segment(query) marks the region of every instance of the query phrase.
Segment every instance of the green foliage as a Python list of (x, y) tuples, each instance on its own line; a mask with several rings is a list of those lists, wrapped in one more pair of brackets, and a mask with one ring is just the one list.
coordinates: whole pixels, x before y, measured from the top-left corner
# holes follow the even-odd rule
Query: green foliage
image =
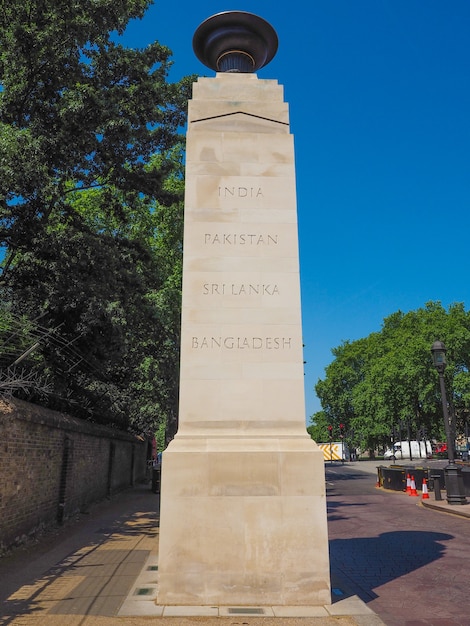
[[(405, 314), (399, 311), (385, 318), (381, 331), (358, 341), (345, 342), (333, 350), (334, 360), (326, 369), (326, 378), (317, 382), (316, 389), (327, 421), (337, 426), (341, 422), (345, 423), (352, 443), (364, 449), (372, 449), (388, 445), (400, 427), (404, 435), (409, 426), (412, 438), (416, 438), (418, 430), (424, 427), (429, 437), (444, 439), (444, 426), (438, 376), (432, 364), (430, 347), (437, 338), (447, 345), (448, 366), (445, 373), (451, 413), (456, 425), (457, 432), (462, 431), (470, 412), (470, 315), (460, 303), (452, 305), (446, 310), (437, 302), (430, 302), (423, 308)], [(317, 413), (313, 419), (317, 421)]]
[(0, 229), (0, 245), (7, 245), (10, 253), (19, 250), (28, 250), (33, 237), (42, 231), (52, 211), (66, 213), (70, 211), (69, 193), (91, 187), (107, 188), (106, 213), (119, 217), (123, 200), (131, 206), (140, 193), (166, 204), (169, 196), (162, 183), (168, 172), (146, 166), (152, 155), (170, 149), (178, 140), (178, 129), (184, 122), (190, 80), (186, 79), (177, 84), (167, 84), (170, 51), (156, 42), (143, 50), (128, 49), (112, 40), (113, 31), (122, 32), (130, 18), (142, 16), (149, 2), (141, 0), (129, 0), (117, 3), (104, 0), (84, 0), (78, 3), (61, 0), (12, 0), (0, 12)]
[(100, 422), (154, 432), (161, 423), (176, 421), (178, 368), (182, 238), (183, 150), (179, 129), (184, 123), (191, 77), (174, 84), (167, 83), (170, 50), (156, 42), (143, 50), (126, 49), (116, 42), (130, 19), (143, 16), (149, 0), (83, 0), (71, 3), (60, 0), (11, 0), (0, 12), (0, 245), (7, 251), (2, 266), (0, 290), (9, 310), (4, 314), (27, 320), (41, 320), (40, 343), (33, 366), (54, 384), (48, 405)]
[(156, 447), (158, 452), (160, 452), (164, 450), (166, 446), (166, 441), (165, 424), (161, 423), (157, 431), (155, 436), (156, 440)]
[(311, 416), (311, 425), (307, 427), (307, 432), (309, 433), (313, 440), (320, 443), (329, 441), (329, 434), (328, 427), (329, 423), (327, 413), (324, 411), (320, 411)]

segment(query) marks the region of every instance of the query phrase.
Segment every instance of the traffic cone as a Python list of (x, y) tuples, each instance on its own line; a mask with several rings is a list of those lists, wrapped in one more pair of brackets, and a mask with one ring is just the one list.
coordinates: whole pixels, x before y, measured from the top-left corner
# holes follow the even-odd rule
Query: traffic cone
[(409, 495), (411, 495), (411, 477), (409, 473), (407, 475), (406, 489), (406, 493)]
[(414, 496), (418, 496), (415, 480), (414, 476), (412, 474), (411, 479), (411, 490), (409, 495)]
[(422, 487), (422, 499), (429, 499), (429, 495), (428, 490), (426, 478), (423, 478)]

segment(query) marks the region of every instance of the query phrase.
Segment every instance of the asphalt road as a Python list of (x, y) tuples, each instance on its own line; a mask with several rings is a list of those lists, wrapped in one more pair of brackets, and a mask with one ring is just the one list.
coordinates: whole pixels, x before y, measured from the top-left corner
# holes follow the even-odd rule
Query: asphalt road
[(421, 498), (411, 497), (402, 492), (395, 492), (376, 488), (376, 462), (347, 464), (326, 464), (326, 475), (331, 565), (333, 571), (389, 626), (470, 626), (470, 520), (421, 507)]

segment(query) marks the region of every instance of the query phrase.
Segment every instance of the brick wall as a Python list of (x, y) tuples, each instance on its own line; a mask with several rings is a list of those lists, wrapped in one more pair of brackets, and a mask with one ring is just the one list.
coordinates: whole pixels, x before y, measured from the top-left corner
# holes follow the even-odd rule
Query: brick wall
[(76, 512), (85, 509), (88, 505), (145, 479), (148, 443), (127, 433), (100, 426), (15, 399), (6, 401), (0, 399), (0, 551), (21, 542), (27, 536), (42, 528), (59, 523)]

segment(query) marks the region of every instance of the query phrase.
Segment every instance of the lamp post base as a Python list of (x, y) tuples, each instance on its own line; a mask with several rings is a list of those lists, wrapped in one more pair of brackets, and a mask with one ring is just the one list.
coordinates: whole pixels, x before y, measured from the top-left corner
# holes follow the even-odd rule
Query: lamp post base
[(465, 494), (463, 479), (461, 468), (452, 462), (444, 468), (447, 497), (447, 503), (454, 505), (461, 505), (468, 504)]

